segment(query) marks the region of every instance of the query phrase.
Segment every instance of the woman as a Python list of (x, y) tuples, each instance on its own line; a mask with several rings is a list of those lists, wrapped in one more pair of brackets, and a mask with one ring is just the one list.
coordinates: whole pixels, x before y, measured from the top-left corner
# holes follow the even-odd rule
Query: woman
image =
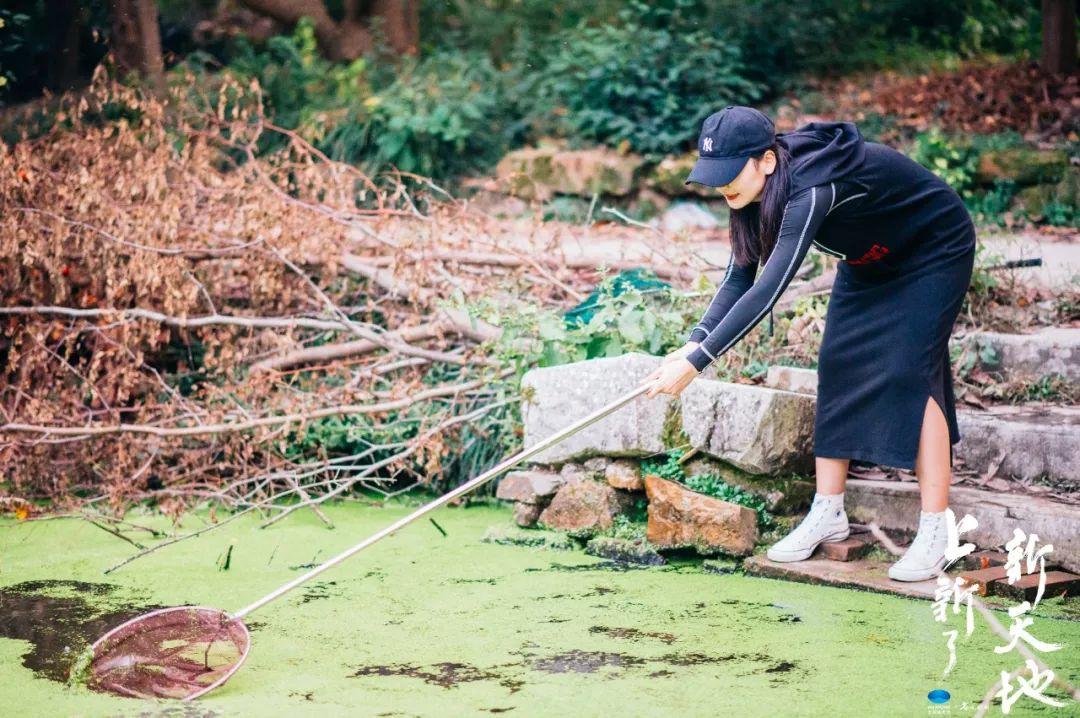
[(671, 353), (648, 379), (654, 383), (646, 395), (679, 394), (704, 368), (721, 357), (768, 313), (796, 272), (811, 244), (840, 260), (829, 303), (819, 359), (814, 441), (817, 488), (809, 513), (793, 531), (767, 550), (767, 557), (778, 562), (808, 559), (819, 543), (842, 540), (850, 534), (842, 499), (850, 459), (915, 470), (921, 490), (921, 511), (916, 537), (904, 556), (888, 570), (894, 580), (915, 581), (932, 578), (944, 567), (947, 536), (945, 521), (952, 462), (952, 444), (959, 440), (947, 343), (971, 277), (976, 243), (973, 222), (957, 193), (930, 171), (886, 145), (865, 141), (852, 122), (811, 122), (792, 132), (775, 134), (771, 120), (753, 108), (731, 105), (705, 119), (699, 141), (699, 158), (686, 181), (719, 188), (730, 206), (732, 255), (723, 281), (702, 318), (683, 347)]

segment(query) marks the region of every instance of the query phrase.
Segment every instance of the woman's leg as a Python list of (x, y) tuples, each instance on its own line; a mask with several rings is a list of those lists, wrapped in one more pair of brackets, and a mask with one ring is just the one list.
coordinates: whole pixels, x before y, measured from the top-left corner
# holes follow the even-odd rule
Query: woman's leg
[(849, 459), (839, 459), (815, 457), (816, 479), (816, 492), (823, 495), (831, 495), (844, 493), (849, 464)]
[(948, 504), (948, 494), (951, 481), (951, 446), (948, 425), (939, 405), (931, 396), (927, 401), (921, 430), (915, 470), (921, 493), (921, 507), (923, 511), (936, 513), (944, 511)]

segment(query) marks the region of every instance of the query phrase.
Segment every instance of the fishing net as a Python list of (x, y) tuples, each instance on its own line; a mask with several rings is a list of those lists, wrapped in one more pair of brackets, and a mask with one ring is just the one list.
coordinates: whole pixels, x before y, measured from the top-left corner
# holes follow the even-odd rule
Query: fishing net
[(222, 611), (203, 607), (184, 606), (160, 610), (142, 615), (115, 628), (92, 645), (92, 657), (85, 673), (87, 684), (93, 689), (138, 698), (164, 698), (190, 700), (222, 684), (239, 668), (248, 653), (250, 638), (246, 625)]

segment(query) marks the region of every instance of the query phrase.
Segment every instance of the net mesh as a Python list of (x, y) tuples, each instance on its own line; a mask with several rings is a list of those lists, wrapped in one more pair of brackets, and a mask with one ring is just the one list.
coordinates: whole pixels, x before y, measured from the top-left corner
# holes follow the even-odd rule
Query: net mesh
[(92, 689), (141, 698), (165, 698), (187, 700), (198, 696), (225, 682), (240, 666), (247, 654), (250, 643), (248, 631), (242, 622), (221, 611), (210, 608), (186, 606), (155, 611), (133, 619), (111, 631), (95, 643), (86, 681)]

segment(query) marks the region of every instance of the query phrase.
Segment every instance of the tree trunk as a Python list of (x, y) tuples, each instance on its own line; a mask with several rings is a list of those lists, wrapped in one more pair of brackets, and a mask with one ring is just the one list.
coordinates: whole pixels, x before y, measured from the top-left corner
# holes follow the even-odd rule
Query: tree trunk
[(1049, 72), (1061, 74), (1070, 74), (1076, 71), (1077, 65), (1076, 20), (1076, 9), (1074, 0), (1042, 0), (1042, 55), (1041, 62), (1043, 69)]
[(80, 53), (80, 36), (82, 25), (82, 11), (77, 0), (54, 0), (51, 10), (49, 33), (50, 55), (49, 61), (48, 86), (53, 92), (62, 93), (73, 88), (78, 81)]
[(155, 0), (111, 0), (112, 24), (111, 50), (121, 71), (135, 71), (144, 76), (154, 88), (160, 90), (164, 85), (164, 77), (160, 30), (158, 22), (158, 14)]
[(249, 8), (289, 26), (293, 25), (305, 16), (311, 18), (322, 53), (331, 60), (344, 61), (355, 59), (375, 47), (372, 20), (380, 26), (390, 47), (398, 54), (417, 54), (419, 38), (419, 0), (376, 0), (366, 3), (355, 0), (346, 0), (343, 4), (344, 16), (341, 22), (334, 21), (323, 0), (240, 0)]
[(418, 55), (419, 29), (419, 10), (420, 0), (374, 0), (371, 13), (373, 18), (379, 18), (382, 23), (382, 29), (391, 48), (400, 55)]

